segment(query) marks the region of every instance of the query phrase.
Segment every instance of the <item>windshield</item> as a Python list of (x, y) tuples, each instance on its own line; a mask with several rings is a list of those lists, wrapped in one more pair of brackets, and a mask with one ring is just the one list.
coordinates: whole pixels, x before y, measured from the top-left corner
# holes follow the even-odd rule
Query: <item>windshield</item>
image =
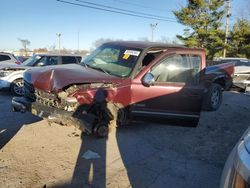
[(141, 52), (141, 50), (139, 49), (125, 47), (121, 46), (109, 45), (104, 45), (98, 48), (88, 56), (85, 58), (81, 64), (84, 66), (85, 65), (91, 68), (99, 70), (108, 74), (109, 74), (121, 77), (125, 77), (129, 76), (134, 67)]
[(35, 55), (31, 57), (27, 59), (27, 60), (22, 63), (22, 65), (27, 66), (33, 66), (40, 58), (41, 60), (41, 56), (37, 55)]

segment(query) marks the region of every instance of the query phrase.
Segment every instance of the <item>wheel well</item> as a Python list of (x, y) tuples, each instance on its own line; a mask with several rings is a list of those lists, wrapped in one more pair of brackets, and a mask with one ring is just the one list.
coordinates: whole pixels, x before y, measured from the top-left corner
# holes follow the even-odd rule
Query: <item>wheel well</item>
[(217, 84), (221, 85), (222, 88), (225, 88), (225, 82), (224, 78), (220, 78), (216, 79), (213, 83), (217, 83)]

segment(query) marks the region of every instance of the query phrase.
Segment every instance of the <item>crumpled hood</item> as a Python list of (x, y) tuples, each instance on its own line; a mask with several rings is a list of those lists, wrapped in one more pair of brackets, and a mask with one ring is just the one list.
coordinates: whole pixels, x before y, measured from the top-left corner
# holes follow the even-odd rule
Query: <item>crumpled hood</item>
[(118, 83), (122, 81), (122, 78), (117, 77), (109, 75), (93, 69), (84, 67), (80, 65), (74, 64), (69, 64), (67, 65), (62, 65), (50, 66), (35, 68), (27, 70), (24, 74), (24, 79), (30, 83), (33, 84), (35, 88), (48, 92), (53, 93), (51, 92), (56, 92), (63, 89), (64, 87), (72, 84), (95, 83)]
[(12, 69), (16, 70), (19, 69), (20, 70), (24, 70), (32, 67), (28, 66), (19, 65), (14, 63), (0, 63), (0, 69), (3, 70), (14, 70)]

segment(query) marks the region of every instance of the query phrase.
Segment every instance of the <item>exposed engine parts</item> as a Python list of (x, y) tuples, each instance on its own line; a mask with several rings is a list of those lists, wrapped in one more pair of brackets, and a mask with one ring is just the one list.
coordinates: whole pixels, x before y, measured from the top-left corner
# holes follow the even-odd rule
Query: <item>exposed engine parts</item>
[(104, 101), (100, 102), (101, 101), (94, 101), (94, 102), (91, 106), (87, 107), (83, 105), (78, 107), (73, 116), (83, 122), (85, 129), (89, 132), (93, 133), (99, 137), (103, 137), (107, 136), (109, 132), (120, 124), (119, 117), (120, 111), (122, 111), (122, 105)]
[[(95, 83), (93, 84), (73, 85), (58, 93), (59, 94), (47, 93), (39, 90), (35, 90), (34, 92), (37, 102), (48, 107), (52, 107), (52, 109), (59, 109), (62, 111), (54, 111), (47, 117), (50, 122), (54, 122), (63, 125), (74, 125), (81, 130), (88, 134), (93, 133), (100, 137), (106, 137), (110, 131), (124, 120), (125, 114), (123, 110), (123, 105), (114, 103), (106, 101), (107, 96), (107, 92), (104, 88), (110, 88), (113, 84), (103, 84)], [(89, 90), (94, 89), (95, 91), (91, 104), (87, 104), (81, 105), (75, 96), (76, 93), (79, 92)], [(118, 118), (119, 115), (122, 118)]]

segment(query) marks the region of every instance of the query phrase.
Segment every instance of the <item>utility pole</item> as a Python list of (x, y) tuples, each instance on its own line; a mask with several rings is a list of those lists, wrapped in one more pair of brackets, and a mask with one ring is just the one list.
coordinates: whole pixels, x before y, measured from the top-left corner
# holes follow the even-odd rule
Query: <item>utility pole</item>
[(155, 31), (157, 24), (158, 26), (158, 23), (152, 24), (151, 22), (150, 26), (151, 30), (151, 40), (153, 43), (154, 39), (154, 29)]
[(226, 19), (225, 34), (225, 40), (224, 44), (225, 44), (223, 52), (223, 56), (225, 59), (226, 55), (226, 48), (228, 40), (229, 23), (229, 19), (231, 14), (230, 11), (231, 13), (231, 7), (230, 0), (226, 0), (226, 11), (227, 11), (226, 15)]
[(79, 53), (79, 31), (78, 29), (77, 40), (77, 49)]
[(61, 33), (56, 33), (56, 34), (58, 37), (58, 48), (60, 54), (61, 46)]

